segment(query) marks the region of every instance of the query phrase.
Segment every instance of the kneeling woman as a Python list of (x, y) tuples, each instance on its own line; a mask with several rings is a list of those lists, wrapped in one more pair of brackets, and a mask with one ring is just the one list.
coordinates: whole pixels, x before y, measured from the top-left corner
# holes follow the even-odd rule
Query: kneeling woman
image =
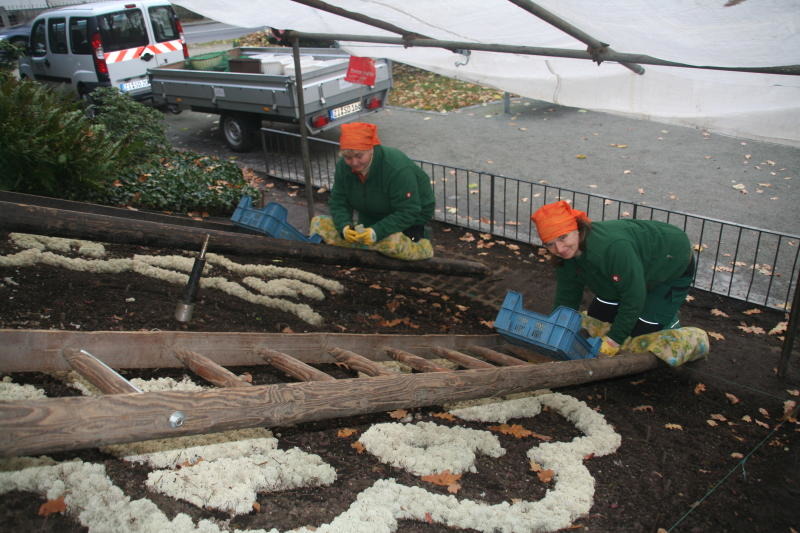
[(584, 212), (574, 209), (565, 200), (541, 206), (532, 216), (543, 244), (557, 260), (557, 286), (554, 306), (565, 306), (578, 311), (585, 287), (596, 295), (588, 310), (589, 316), (612, 324), (599, 350), (606, 355), (615, 355), (626, 338), (679, 327), (677, 312), (685, 300), (694, 276), (694, 260), (688, 236), (681, 229), (663, 222), (639, 220), (615, 220), (592, 223)]
[(331, 217), (319, 216), (311, 221), (311, 233), (319, 233), (327, 244), (370, 249), (391, 257), (408, 260), (428, 259), (434, 255), (426, 226), (434, 214), (435, 197), (428, 175), (417, 165), (398, 149), (381, 146), (376, 125), (365, 123), (350, 123), (341, 125), (340, 149), (341, 157), (337, 163), (329, 203)]

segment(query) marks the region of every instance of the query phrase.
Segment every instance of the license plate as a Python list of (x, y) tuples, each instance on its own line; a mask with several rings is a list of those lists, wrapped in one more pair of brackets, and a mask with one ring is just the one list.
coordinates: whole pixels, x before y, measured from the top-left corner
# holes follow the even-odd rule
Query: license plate
[(360, 100), (346, 105), (335, 108), (329, 111), (329, 115), (332, 121), (348, 115), (361, 111), (362, 108)]
[(150, 88), (149, 78), (143, 78), (120, 84), (120, 90), (123, 92), (128, 92), (140, 89)]

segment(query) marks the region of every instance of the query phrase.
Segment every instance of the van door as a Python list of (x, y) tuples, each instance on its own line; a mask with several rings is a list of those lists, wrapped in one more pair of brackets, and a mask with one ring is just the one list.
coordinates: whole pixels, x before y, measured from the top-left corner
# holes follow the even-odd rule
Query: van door
[(148, 66), (152, 61), (154, 56), (146, 51), (150, 41), (144, 16), (140, 9), (135, 8), (95, 16), (105, 61), (107, 67), (111, 86), (119, 88), (123, 93), (127, 93), (134, 97), (138, 94), (149, 93), (149, 81), (146, 75)]
[(34, 22), (31, 32), (29, 72), (25, 69), (21, 67), (20, 72), (31, 77), (37, 81), (51, 85), (62, 83), (66, 80), (59, 79), (53, 74), (52, 65), (49, 54), (49, 49), (47, 35), (47, 18), (40, 18)]

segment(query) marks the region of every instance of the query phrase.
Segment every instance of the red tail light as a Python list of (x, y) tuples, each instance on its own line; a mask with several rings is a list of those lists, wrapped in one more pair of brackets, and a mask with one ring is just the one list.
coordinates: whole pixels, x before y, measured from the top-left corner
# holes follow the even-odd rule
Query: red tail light
[(378, 96), (372, 96), (366, 103), (365, 107), (370, 110), (382, 107), (383, 103), (380, 97)]
[(325, 115), (317, 115), (317, 116), (313, 118), (311, 123), (314, 128), (320, 128), (326, 125), (330, 122), (330, 119)]
[(189, 53), (188, 46), (186, 42), (182, 26), (180, 20), (176, 19), (176, 26), (179, 36), (182, 45), (184, 58), (189, 58)]
[(106, 63), (101, 38), (99, 32), (95, 32), (92, 36), (90, 43), (93, 51), (93, 57), (95, 68), (98, 74), (108, 76), (108, 67)]

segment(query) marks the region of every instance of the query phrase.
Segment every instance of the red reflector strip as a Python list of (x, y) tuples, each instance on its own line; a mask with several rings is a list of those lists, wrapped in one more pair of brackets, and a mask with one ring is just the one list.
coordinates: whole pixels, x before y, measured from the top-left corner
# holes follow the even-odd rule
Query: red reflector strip
[(183, 44), (179, 39), (167, 42), (154, 44), (143, 47), (134, 48), (106, 53), (105, 58), (107, 63), (116, 63), (139, 58), (146, 49), (157, 55), (162, 53), (171, 52), (182, 50)]

